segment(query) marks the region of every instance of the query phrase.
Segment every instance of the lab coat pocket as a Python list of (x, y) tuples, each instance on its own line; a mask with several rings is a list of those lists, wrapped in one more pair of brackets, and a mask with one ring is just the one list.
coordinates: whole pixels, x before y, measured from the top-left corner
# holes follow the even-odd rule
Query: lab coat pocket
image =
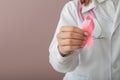
[(95, 18), (94, 20), (94, 24), (95, 26), (92, 34), (92, 38), (95, 39), (103, 39), (105, 37), (103, 32), (101, 28), (101, 26)]

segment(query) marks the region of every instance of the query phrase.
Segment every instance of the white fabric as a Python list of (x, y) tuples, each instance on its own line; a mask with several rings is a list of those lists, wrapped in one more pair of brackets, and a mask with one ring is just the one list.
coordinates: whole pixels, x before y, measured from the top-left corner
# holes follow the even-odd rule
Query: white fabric
[[(120, 1), (118, 0), (93, 0), (95, 6), (94, 7), (94, 11), (96, 15), (96, 19), (94, 19), (95, 24), (95, 28), (93, 34), (94, 43), (91, 49), (86, 49), (86, 47), (82, 49), (76, 50), (72, 52), (71, 53), (71, 54), (65, 57), (62, 57), (59, 52), (57, 47), (58, 45), (57, 39), (56, 36), (62, 26), (75, 26), (81, 28), (82, 23), (79, 18), (78, 15), (77, 11), (78, 5), (78, 0), (72, 0), (74, 1), (69, 1), (64, 7), (61, 13), (59, 22), (53, 39), (51, 43), (49, 48), (50, 56), (49, 55), (50, 62), (53, 68), (57, 71), (62, 73), (66, 73), (64, 80), (120, 80), (120, 34), (119, 36), (120, 32), (120, 5), (117, 6), (117, 4), (120, 4)], [(88, 5), (89, 9), (87, 8), (83, 8), (86, 9), (82, 12), (84, 16), (84, 17), (90, 14), (86, 12), (91, 8), (89, 7), (93, 8), (93, 5)]]

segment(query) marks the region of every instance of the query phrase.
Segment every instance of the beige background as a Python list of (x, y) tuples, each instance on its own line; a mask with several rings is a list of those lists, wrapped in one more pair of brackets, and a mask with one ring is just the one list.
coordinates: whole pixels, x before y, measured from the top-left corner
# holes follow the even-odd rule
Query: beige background
[(48, 49), (50, 42), (51, 41), (57, 24), (59, 17), (60, 12), (63, 6), (67, 1), (68, 0), (0, 0), (0, 80), (62, 80), (63, 74), (58, 73), (52, 69), (51, 64), (50, 66), (48, 57), (49, 56)]

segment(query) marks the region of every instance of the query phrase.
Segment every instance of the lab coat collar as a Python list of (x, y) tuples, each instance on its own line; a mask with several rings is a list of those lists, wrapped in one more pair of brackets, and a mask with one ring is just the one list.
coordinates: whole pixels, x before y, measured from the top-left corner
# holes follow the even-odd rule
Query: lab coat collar
[(84, 4), (82, 8), (82, 13), (88, 12), (90, 10), (96, 7), (96, 5), (97, 5), (104, 2), (106, 0), (92, 0), (92, 1), (88, 6), (84, 6)]

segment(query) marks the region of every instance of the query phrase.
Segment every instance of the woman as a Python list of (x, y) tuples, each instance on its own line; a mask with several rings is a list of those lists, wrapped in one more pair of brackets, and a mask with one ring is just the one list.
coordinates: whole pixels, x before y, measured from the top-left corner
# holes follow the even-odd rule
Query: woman
[(89, 15), (90, 16), (92, 15), (88, 12), (91, 10), (93, 11), (95, 15), (94, 20), (95, 27), (92, 36), (94, 42), (91, 48), (89, 49), (88, 50), (86, 46), (82, 46), (84, 45), (88, 35), (88, 32), (84, 31), (82, 28), (82, 22), (83, 22), (80, 18), (78, 14), (79, 0), (72, 0), (74, 1), (69, 1), (64, 7), (61, 13), (59, 22), (53, 39), (49, 48), (50, 56), (50, 62), (54, 69), (59, 72), (64, 73), (66, 73), (64, 79), (65, 80), (120, 80), (120, 41), (120, 36), (119, 38), (120, 30), (120, 25), (119, 27), (120, 21), (120, 17), (119, 19), (120, 13), (120, 5), (119, 7), (120, 1), (118, 0), (82, 0), (81, 3), (83, 4), (81, 12), (84, 18)]

